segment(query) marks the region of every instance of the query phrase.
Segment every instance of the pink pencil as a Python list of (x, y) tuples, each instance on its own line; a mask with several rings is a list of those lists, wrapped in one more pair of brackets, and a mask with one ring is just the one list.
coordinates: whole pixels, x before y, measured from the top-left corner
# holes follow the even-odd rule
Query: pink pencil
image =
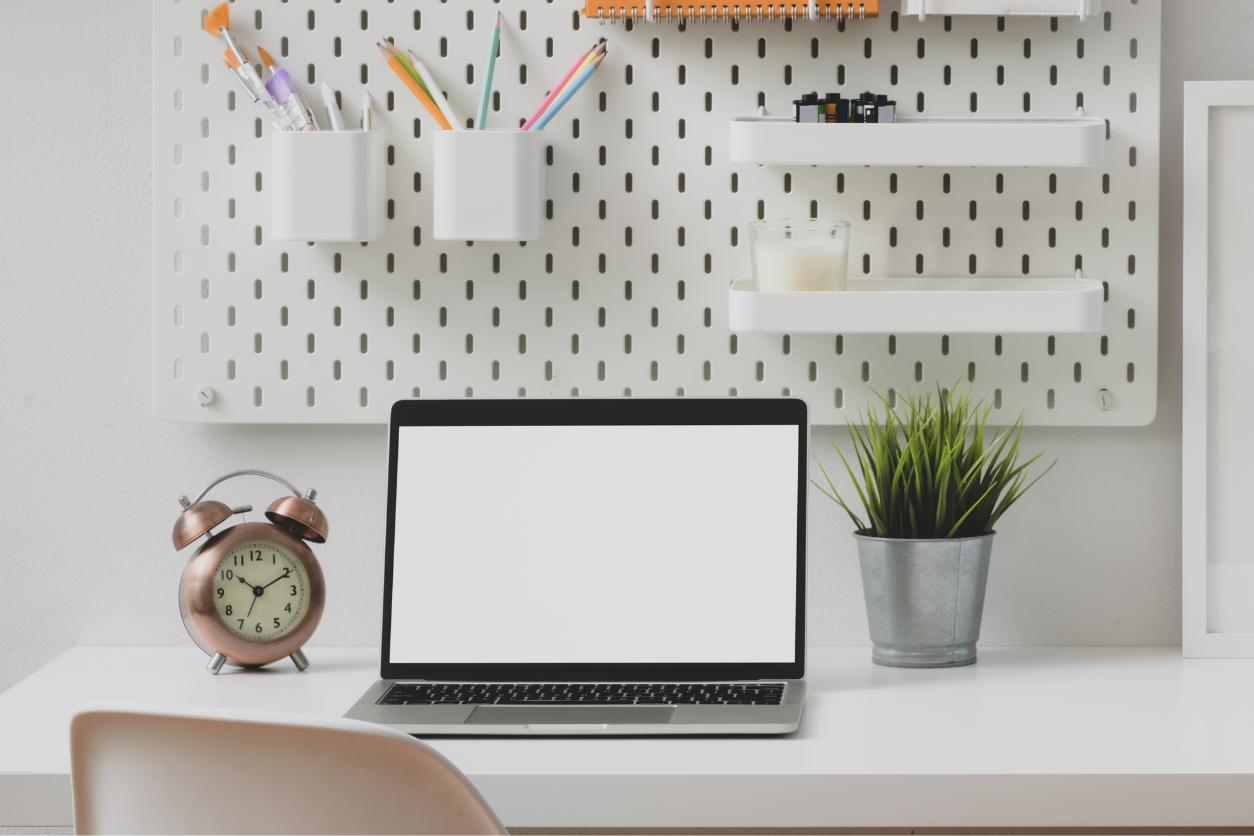
[(599, 48), (600, 42), (591, 49), (580, 56), (568, 72), (552, 90), (538, 109), (522, 127), (521, 131), (527, 131), (542, 116), (549, 105), (556, 99), (568, 82), (584, 64), (588, 57)]

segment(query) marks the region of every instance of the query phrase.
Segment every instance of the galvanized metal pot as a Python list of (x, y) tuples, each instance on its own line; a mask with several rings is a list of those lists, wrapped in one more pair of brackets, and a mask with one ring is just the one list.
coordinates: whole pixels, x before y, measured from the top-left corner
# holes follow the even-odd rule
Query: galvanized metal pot
[(976, 645), (979, 635), (994, 533), (974, 538), (922, 540), (884, 539), (855, 533), (875, 664), (899, 667), (947, 667), (973, 664), (976, 660)]

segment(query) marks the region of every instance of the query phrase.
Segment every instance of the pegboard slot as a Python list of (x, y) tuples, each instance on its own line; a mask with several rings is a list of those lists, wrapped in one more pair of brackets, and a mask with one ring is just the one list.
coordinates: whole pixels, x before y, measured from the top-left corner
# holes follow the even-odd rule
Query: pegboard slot
[(730, 130), (730, 162), (769, 165), (852, 165), (1090, 167), (1103, 165), (1106, 127), (1104, 120), (1086, 117), (998, 119), (973, 117), (957, 118), (905, 117), (892, 124), (800, 124), (783, 117), (753, 116), (733, 119)]
[[(780, 332), (810, 334), (841, 333), (969, 333), (1082, 333), (1102, 330), (1102, 283), (1085, 279), (872, 279), (850, 278), (846, 292), (759, 292), (751, 279), (732, 283), (729, 293), (729, 328), (741, 332)], [(896, 336), (889, 338), (890, 354), (895, 354)]]

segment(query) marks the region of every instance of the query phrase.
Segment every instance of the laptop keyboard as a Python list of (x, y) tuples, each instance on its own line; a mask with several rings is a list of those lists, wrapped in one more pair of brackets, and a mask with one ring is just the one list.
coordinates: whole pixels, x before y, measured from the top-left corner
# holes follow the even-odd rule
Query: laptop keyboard
[(388, 705), (472, 704), (477, 705), (588, 704), (643, 705), (667, 704), (682, 705), (780, 705), (785, 687), (783, 683), (721, 684), (471, 684), (395, 683), (377, 704)]

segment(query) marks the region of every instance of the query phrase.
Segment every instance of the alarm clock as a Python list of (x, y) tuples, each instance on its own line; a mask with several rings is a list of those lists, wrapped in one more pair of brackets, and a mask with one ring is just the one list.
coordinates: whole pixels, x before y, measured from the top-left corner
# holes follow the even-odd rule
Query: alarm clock
[[(241, 470), (215, 479), (194, 500), (178, 497), (183, 510), (174, 525), (172, 539), (177, 552), (204, 536), (205, 541), (190, 558), (182, 574), (178, 592), (181, 617), (192, 640), (211, 658), (207, 668), (215, 676), (225, 664), (255, 669), (288, 656), (300, 672), (310, 665), (302, 649), (321, 621), (325, 603), (325, 581), (320, 565), (306, 542), (324, 543), (329, 529), (326, 517), (315, 503), (316, 491), (312, 489), (303, 494), (283, 478), (263, 471)], [(242, 522), (216, 532), (212, 531), (235, 515), (252, 511), (252, 506), (231, 507), (205, 497), (215, 486), (238, 476), (261, 476), (283, 484), (294, 495), (278, 498), (264, 513), (270, 522)]]

